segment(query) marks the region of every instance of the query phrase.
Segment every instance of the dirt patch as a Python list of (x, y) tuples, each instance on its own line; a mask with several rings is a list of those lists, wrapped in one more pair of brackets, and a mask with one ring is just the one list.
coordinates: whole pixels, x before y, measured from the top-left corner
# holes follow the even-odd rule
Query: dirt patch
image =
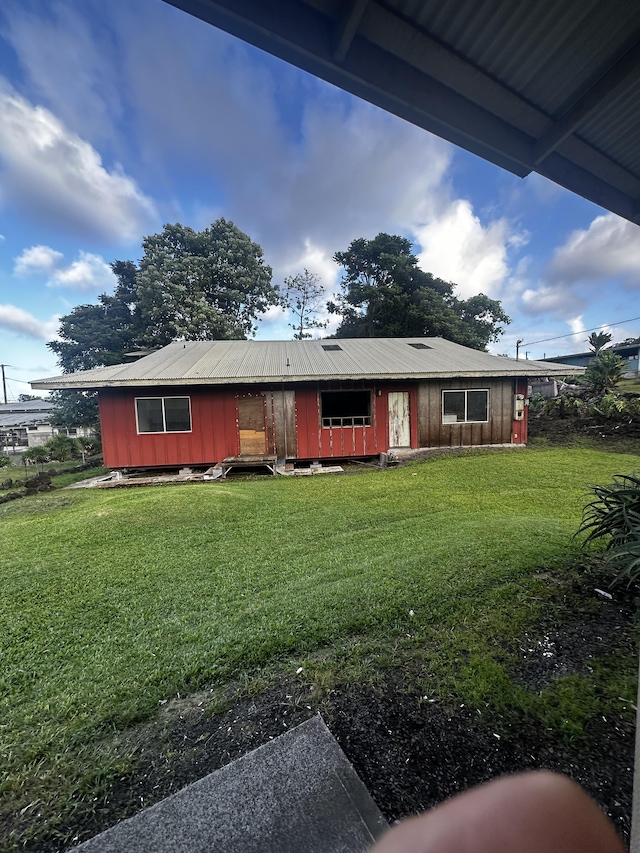
[(581, 418), (574, 416), (560, 417), (556, 416), (530, 415), (528, 423), (528, 431), (529, 439), (541, 439), (557, 445), (570, 444), (578, 440), (588, 440), (596, 445), (603, 445), (603, 449), (615, 452), (640, 452), (640, 421), (613, 421), (606, 419)]

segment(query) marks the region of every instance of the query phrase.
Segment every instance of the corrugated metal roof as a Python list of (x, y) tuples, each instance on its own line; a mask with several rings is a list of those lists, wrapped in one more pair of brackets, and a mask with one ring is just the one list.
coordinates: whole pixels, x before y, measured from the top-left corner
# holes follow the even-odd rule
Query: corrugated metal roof
[(49, 412), (53, 407), (53, 403), (47, 400), (30, 400), (22, 402), (13, 402), (0, 404), (0, 415), (15, 412), (19, 413), (32, 412)]
[[(87, 388), (192, 384), (252, 384), (268, 382), (286, 383), (321, 380), (400, 379), (494, 376), (526, 376), (559, 375), (577, 370), (574, 366), (565, 370), (560, 365), (499, 357), (465, 347), (440, 338), (417, 338), (395, 339), (375, 338), (298, 341), (244, 341), (176, 342), (131, 364), (118, 365), (38, 380), (31, 383), (34, 388)], [(428, 349), (416, 348), (411, 344), (425, 344)], [(326, 346), (340, 346), (339, 350), (326, 350)]]
[(640, 129), (637, 106), (640, 81), (640, 3), (627, 0), (409, 0), (373, 0), (348, 3), (340, 0), (191, 0), (165, 0), (395, 114), (524, 177), (534, 171), (635, 222), (640, 222)]

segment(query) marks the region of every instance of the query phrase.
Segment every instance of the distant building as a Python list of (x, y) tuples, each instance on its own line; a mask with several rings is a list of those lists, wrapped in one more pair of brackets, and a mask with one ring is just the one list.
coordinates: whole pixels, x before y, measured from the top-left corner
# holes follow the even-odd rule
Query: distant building
[[(611, 351), (622, 358), (626, 363), (624, 378), (638, 378), (640, 375), (640, 339), (632, 343), (621, 344), (611, 347), (607, 347), (607, 351)], [(586, 352), (562, 355), (539, 360), (544, 362), (559, 363), (582, 367), (588, 367), (595, 357), (595, 353), (591, 351)]]
[(87, 427), (66, 428), (52, 424), (50, 420), (53, 403), (47, 400), (31, 400), (29, 401), (0, 404), (0, 451), (21, 448), (40, 446), (56, 435), (63, 434), (73, 437), (83, 437), (91, 434), (91, 429)]

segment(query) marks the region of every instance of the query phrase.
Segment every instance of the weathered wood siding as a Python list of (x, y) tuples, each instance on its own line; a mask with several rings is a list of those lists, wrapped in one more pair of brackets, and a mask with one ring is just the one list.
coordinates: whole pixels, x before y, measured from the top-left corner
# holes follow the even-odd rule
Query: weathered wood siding
[[(512, 434), (513, 399), (515, 388), (514, 379), (470, 379), (430, 380), (419, 383), (417, 396), (419, 443), (419, 447), (453, 447), (510, 443)], [(442, 390), (489, 389), (489, 419), (487, 423), (442, 424)]]
[[(369, 385), (362, 383), (309, 383), (295, 387), (269, 386), (257, 388), (196, 386), (134, 389), (102, 389), (99, 396), (105, 464), (112, 468), (196, 466), (210, 465), (241, 453), (237, 401), (256, 397), (263, 401), (266, 453), (281, 458), (313, 460), (377, 455), (389, 448), (389, 392), (409, 393), (410, 447), (453, 447), (526, 441), (526, 409), (524, 421), (513, 421), (513, 396), (517, 387), (513, 379), (462, 379), (412, 383), (381, 383)], [(191, 401), (192, 431), (187, 433), (138, 434), (136, 428), (135, 397), (168, 397), (188, 396)], [(336, 428), (321, 427), (320, 393), (324, 390), (350, 390), (371, 392), (371, 426)], [(489, 422), (482, 424), (442, 424), (442, 390), (471, 389), (489, 389)], [(526, 380), (519, 380), (518, 392), (526, 394)]]

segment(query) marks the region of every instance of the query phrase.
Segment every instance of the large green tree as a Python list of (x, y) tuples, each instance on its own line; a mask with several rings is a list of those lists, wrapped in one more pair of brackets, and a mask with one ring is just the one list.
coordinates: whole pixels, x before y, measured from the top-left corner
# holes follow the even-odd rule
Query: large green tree
[(262, 249), (231, 222), (222, 218), (200, 233), (179, 224), (165, 226), (161, 233), (147, 237), (143, 242), (144, 254), (135, 280), (141, 314), (146, 327), (145, 339), (148, 344), (165, 345), (175, 339), (199, 340), (220, 339), (241, 339), (254, 333), (260, 313), (279, 301), (278, 291), (271, 283), (272, 269), (264, 264)]
[(488, 343), (497, 340), (510, 320), (502, 308), (501, 303), (482, 294), (463, 300), (454, 295), (454, 285), (421, 270), (407, 238), (380, 233), (372, 241), (361, 238), (352, 241), (346, 251), (335, 253), (334, 260), (345, 269), (341, 284), (342, 292), (328, 306), (330, 312), (340, 316), (341, 322), (335, 337), (394, 337), (439, 336), (476, 349), (484, 350)]
[[(262, 249), (231, 222), (221, 218), (202, 232), (177, 224), (165, 226), (162, 232), (145, 238), (142, 243), (144, 254), (138, 266), (133, 261), (115, 261), (111, 266), (116, 277), (115, 293), (99, 295), (97, 304), (80, 305), (61, 318), (58, 339), (46, 345), (56, 354), (64, 373), (123, 363), (132, 352), (164, 346), (173, 340), (238, 339), (252, 334), (261, 314), (271, 305), (282, 302), (278, 290), (271, 284), (272, 270), (264, 263)], [(85, 424), (98, 418), (94, 395), (68, 390), (53, 394), (56, 406), (52, 416), (57, 423), (66, 425)]]

